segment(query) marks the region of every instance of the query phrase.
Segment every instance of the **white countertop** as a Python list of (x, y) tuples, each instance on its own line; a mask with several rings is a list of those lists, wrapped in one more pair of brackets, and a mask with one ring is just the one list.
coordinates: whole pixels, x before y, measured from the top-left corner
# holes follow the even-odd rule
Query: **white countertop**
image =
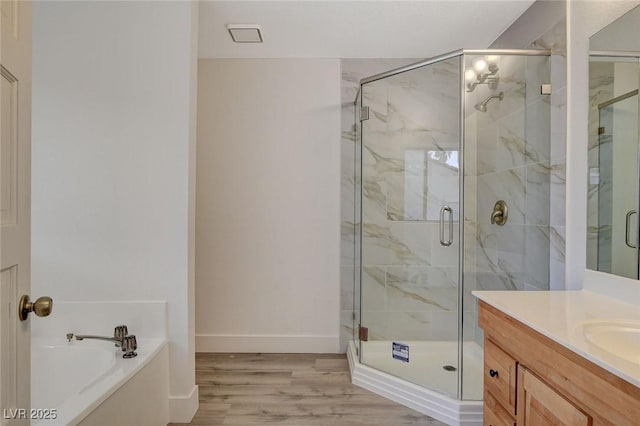
[(595, 323), (601, 320), (615, 323), (616, 321), (636, 323), (640, 324), (640, 306), (626, 303), (591, 291), (582, 290), (580, 291), (474, 291), (473, 295), (538, 332), (636, 386), (640, 387), (640, 353), (631, 355), (638, 361), (633, 362), (605, 351), (588, 340), (582, 330), (584, 325)]

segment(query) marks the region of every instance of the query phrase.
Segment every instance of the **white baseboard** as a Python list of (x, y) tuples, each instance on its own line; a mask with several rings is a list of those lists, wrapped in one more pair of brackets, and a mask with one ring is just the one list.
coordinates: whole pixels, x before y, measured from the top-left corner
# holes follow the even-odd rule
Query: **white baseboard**
[(216, 335), (196, 334), (196, 352), (216, 352), (239, 353), (338, 353), (340, 348), (340, 341), (339, 336), (286, 335)]
[(481, 426), (483, 422), (483, 406), (482, 401), (460, 401), (424, 388), (362, 364), (359, 362), (354, 343), (350, 341), (347, 354), (353, 384), (371, 391), (379, 395), (446, 423), (450, 425), (471, 426)]
[(169, 396), (169, 405), (170, 423), (190, 423), (199, 408), (199, 393), (198, 386), (194, 386), (189, 395), (181, 396)]

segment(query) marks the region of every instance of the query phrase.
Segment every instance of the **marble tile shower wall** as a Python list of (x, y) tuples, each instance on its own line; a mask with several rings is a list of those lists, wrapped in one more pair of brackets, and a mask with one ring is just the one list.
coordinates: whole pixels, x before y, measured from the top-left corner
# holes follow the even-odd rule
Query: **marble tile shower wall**
[(360, 200), (355, 195), (355, 187), (359, 182), (355, 165), (360, 160), (356, 145), (358, 127), (355, 126), (355, 109), (354, 102), (361, 79), (381, 72), (417, 61), (412, 59), (342, 59), (341, 64), (341, 100), (342, 104), (341, 161), (341, 307), (341, 325), (340, 338), (342, 351), (346, 351), (347, 343), (354, 338), (355, 328), (359, 320), (360, 286), (354, 286), (354, 282), (359, 282), (358, 271), (355, 267), (356, 257), (360, 252), (359, 239), (356, 214), (359, 210)]
[[(445, 250), (439, 243), (439, 211), (444, 202), (457, 203), (458, 191), (457, 169), (450, 166), (452, 155), (457, 155), (458, 137), (459, 80), (457, 64), (448, 63), (438, 68), (410, 73), (372, 84), (365, 93), (364, 103), (371, 108), (370, 120), (365, 123), (367, 134), (363, 157), (364, 169), (363, 210), (364, 214), (363, 285), (362, 304), (366, 310), (363, 314), (371, 339), (440, 340), (457, 338), (457, 275), (458, 253), (457, 244)], [(343, 108), (343, 189), (343, 232), (342, 333), (343, 343), (352, 337), (356, 323), (352, 319), (354, 297), (357, 318), (358, 289), (353, 287), (354, 267), (352, 251), (358, 239), (352, 208), (354, 184), (358, 183), (354, 178), (355, 138), (353, 102), (360, 78), (416, 61), (412, 60), (348, 60), (342, 60)]]
[[(476, 289), (499, 289), (512, 290), (547, 289), (549, 272), (549, 197), (550, 173), (549, 118), (550, 98), (540, 94), (540, 84), (549, 82), (548, 59), (543, 57), (524, 57), (512, 56), (501, 58), (498, 87), (492, 91), (486, 86), (478, 86), (475, 91), (467, 94), (467, 118), (465, 122), (466, 147), (476, 145), (476, 167), (465, 167), (465, 208), (469, 208), (469, 195), (477, 193), (475, 223), (467, 213), (469, 226), (476, 229), (476, 238), (464, 242), (475, 246), (475, 261), (465, 258), (465, 287), (470, 289), (474, 281)], [(489, 223), (494, 203), (501, 199), (507, 202), (509, 213), (508, 223), (502, 227)], [(471, 106), (499, 92), (504, 92), (504, 101), (496, 100), (489, 104), (486, 112), (478, 111)], [(473, 164), (473, 153), (466, 152), (465, 159), (468, 164)], [(475, 276), (471, 275), (475, 266)]]
[[(437, 219), (440, 205), (457, 201), (457, 171), (446, 165), (446, 155), (458, 150), (458, 78), (457, 66), (450, 64), (411, 76), (423, 76), (425, 81), (408, 81), (409, 74), (372, 85), (365, 93), (364, 103), (371, 108), (363, 156), (365, 178), (362, 203), (364, 210), (364, 252), (362, 305), (366, 310), (363, 314), (371, 339), (440, 340), (457, 340), (458, 314), (458, 250), (456, 246), (445, 249), (439, 245)], [(549, 285), (550, 226), (553, 213), (549, 208), (553, 170), (553, 152), (549, 145), (550, 124), (548, 118), (553, 99), (539, 94), (540, 84), (549, 82), (549, 67), (544, 58), (503, 57), (499, 90), (506, 92), (503, 102), (493, 101), (485, 114), (471, 107), (492, 93), (485, 85), (468, 94), (465, 122), (465, 261), (464, 338), (469, 341), (476, 337), (477, 308), (470, 292), (475, 289), (547, 289)], [(355, 109), (353, 104), (360, 78), (413, 61), (368, 60), (342, 60), (343, 144), (342, 300), (341, 333), (343, 346), (352, 338), (359, 316), (359, 289), (353, 283), (356, 276), (354, 250), (359, 251), (355, 213), (360, 201), (354, 198), (356, 147)], [(508, 225), (504, 227), (489, 224), (492, 206), (499, 198), (509, 202), (510, 214)], [(426, 169), (440, 184), (412, 192), (406, 188), (420, 188)], [(408, 152), (432, 152), (425, 158), (411, 158)], [(411, 206), (426, 206), (415, 211)]]
[[(450, 205), (454, 212), (453, 222), (457, 223), (459, 181), (458, 176), (460, 87), (459, 62), (457, 58), (368, 84), (363, 93), (363, 103), (370, 107), (370, 119), (364, 123), (362, 170), (363, 185), (362, 310), (363, 323), (369, 328), (369, 338), (375, 340), (456, 340), (458, 336), (458, 240), (448, 247), (440, 245), (439, 213), (442, 206)], [(459, 231), (456, 224), (454, 234)]]
[(549, 285), (551, 290), (563, 290), (565, 286), (565, 239), (566, 221), (565, 217), (566, 185), (566, 139), (567, 135), (566, 92), (566, 18), (562, 17), (552, 28), (537, 40), (532, 43), (528, 48), (541, 49), (547, 49), (551, 51), (551, 70), (550, 79), (553, 89), (550, 98), (550, 166), (551, 170), (550, 183), (550, 223), (549, 234), (550, 248)]

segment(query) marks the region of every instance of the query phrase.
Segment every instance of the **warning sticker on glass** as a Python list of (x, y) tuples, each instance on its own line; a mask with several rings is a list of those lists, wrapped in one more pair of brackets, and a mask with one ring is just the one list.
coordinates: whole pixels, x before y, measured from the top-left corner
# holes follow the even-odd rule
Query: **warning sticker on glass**
[(405, 362), (409, 363), (409, 345), (404, 344), (396, 342), (392, 342), (392, 354), (393, 358)]

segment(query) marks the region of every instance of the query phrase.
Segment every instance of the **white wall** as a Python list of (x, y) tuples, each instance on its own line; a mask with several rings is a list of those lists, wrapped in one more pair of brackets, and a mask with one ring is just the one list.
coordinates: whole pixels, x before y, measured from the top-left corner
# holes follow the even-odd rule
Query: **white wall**
[[(33, 9), (33, 171), (32, 286), (34, 295), (49, 294), (56, 300), (77, 301), (168, 300), (168, 329), (171, 355), (170, 388), (172, 421), (188, 421), (197, 407), (195, 380), (193, 301), (193, 236), (195, 113), (197, 33), (197, 3), (183, 2), (35, 2)], [(94, 330), (98, 334), (108, 334), (111, 330)]]
[(221, 59), (199, 61), (196, 239), (196, 347), (198, 351), (279, 352), (337, 352), (339, 348), (340, 128), (340, 61), (335, 59)]

